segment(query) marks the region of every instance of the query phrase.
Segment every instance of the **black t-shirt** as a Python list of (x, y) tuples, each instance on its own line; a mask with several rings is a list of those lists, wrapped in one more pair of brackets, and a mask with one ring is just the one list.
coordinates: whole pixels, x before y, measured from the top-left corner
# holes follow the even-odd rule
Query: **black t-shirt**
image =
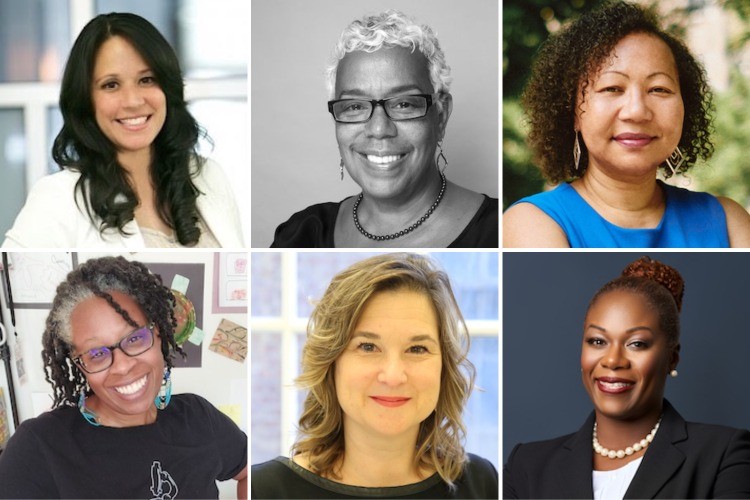
[(191, 394), (173, 395), (169, 407), (159, 412), (155, 424), (124, 428), (96, 427), (86, 422), (76, 407), (59, 408), (23, 422), (18, 428), (0, 457), (0, 498), (128, 498), (151, 499), (192, 498), (218, 498), (217, 482), (235, 477), (247, 465), (247, 442), (245, 434), (227, 417), (201, 397)]
[(437, 473), (420, 482), (403, 486), (376, 488), (350, 486), (323, 478), (307, 470), (285, 457), (278, 457), (270, 461), (251, 466), (251, 498), (264, 499), (296, 499), (380, 498), (394, 498), (465, 499), (499, 499), (498, 473), (490, 461), (469, 453), (469, 460), (461, 476), (455, 483), (456, 489), (452, 492)]

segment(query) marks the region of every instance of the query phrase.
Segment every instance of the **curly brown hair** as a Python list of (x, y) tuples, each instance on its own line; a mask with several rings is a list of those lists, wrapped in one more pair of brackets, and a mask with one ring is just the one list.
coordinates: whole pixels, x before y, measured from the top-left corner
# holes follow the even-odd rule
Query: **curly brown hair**
[(103, 257), (87, 261), (68, 274), (65, 281), (58, 286), (51, 310), (48, 316), (42, 340), (43, 344), (42, 356), (45, 369), (45, 378), (53, 387), (53, 408), (64, 405), (75, 406), (80, 391), (88, 391), (85, 375), (71, 360), (72, 334), (70, 320), (73, 311), (82, 301), (95, 296), (104, 299), (127, 323), (135, 328), (140, 327), (111, 295), (111, 291), (118, 291), (131, 297), (139, 306), (149, 322), (156, 326), (161, 343), (161, 351), (167, 367), (172, 368), (173, 353), (178, 352), (184, 356), (182, 349), (175, 343), (174, 334), (176, 323), (173, 310), (174, 297), (169, 288), (163, 285), (160, 276), (152, 274), (144, 264), (119, 257)]
[[(585, 14), (557, 33), (550, 36), (540, 49), (533, 65), (530, 79), (521, 97), (529, 127), (528, 141), (536, 163), (547, 180), (555, 184), (582, 176), (588, 165), (586, 145), (581, 141), (581, 156), (578, 171), (574, 167), (572, 150), (575, 138), (574, 125), (576, 110), (581, 104), (578, 100), (579, 91), (585, 96), (589, 77), (595, 74), (610, 56), (616, 44), (626, 36), (633, 33), (646, 33), (657, 37), (667, 44), (675, 59), (685, 112), (681, 137), (678, 145), (686, 160), (677, 170), (682, 173), (691, 168), (698, 158), (708, 159), (714, 151), (710, 137), (714, 110), (711, 93), (703, 67), (692, 55), (683, 43), (660, 28), (655, 12), (621, 1), (605, 2), (602, 7)], [(662, 163), (663, 175), (668, 178), (673, 172)]]
[(684, 293), (684, 280), (677, 270), (663, 263), (644, 256), (629, 264), (622, 272), (621, 276), (605, 284), (594, 296), (589, 305), (589, 310), (603, 294), (617, 290), (622, 290), (639, 294), (645, 298), (651, 307), (658, 312), (660, 328), (667, 336), (669, 347), (676, 347), (679, 343), (679, 314), (681, 310)]

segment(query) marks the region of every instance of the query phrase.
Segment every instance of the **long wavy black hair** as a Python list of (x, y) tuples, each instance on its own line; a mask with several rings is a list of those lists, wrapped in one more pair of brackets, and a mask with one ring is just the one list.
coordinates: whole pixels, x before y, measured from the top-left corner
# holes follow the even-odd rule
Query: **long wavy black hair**
[(154, 324), (159, 334), (162, 354), (167, 367), (172, 368), (174, 352), (184, 355), (182, 350), (176, 343), (174, 337), (176, 322), (174, 315), (174, 297), (169, 288), (163, 285), (160, 276), (151, 273), (145, 265), (139, 262), (129, 261), (122, 257), (103, 257), (87, 261), (68, 274), (66, 280), (58, 286), (51, 310), (47, 318), (43, 339), (42, 357), (45, 369), (45, 378), (53, 387), (53, 407), (64, 405), (75, 406), (80, 392), (88, 390), (85, 374), (71, 361), (72, 333), (70, 319), (73, 311), (82, 301), (95, 296), (104, 299), (129, 324), (135, 328), (140, 327), (112, 296), (111, 292), (117, 291), (129, 296), (137, 303), (149, 322)]
[(196, 200), (200, 193), (192, 181), (191, 162), (200, 170), (204, 162), (196, 152), (197, 140), (206, 134), (186, 108), (182, 72), (174, 50), (154, 26), (142, 17), (128, 13), (111, 13), (97, 16), (86, 25), (73, 45), (63, 76), (59, 103), (64, 123), (54, 142), (51, 155), (61, 168), (68, 168), (82, 173), (75, 189), (84, 197), (86, 213), (101, 232), (108, 228), (115, 228), (124, 235), (124, 225), (133, 219), (138, 200), (125, 171), (118, 162), (116, 146), (98, 128), (92, 102), (92, 82), (96, 55), (102, 43), (115, 36), (122, 37), (130, 43), (149, 66), (166, 98), (166, 120), (152, 146), (151, 178), (155, 190), (157, 208), (160, 218), (173, 229), (180, 244), (187, 246), (194, 245), (200, 238)]

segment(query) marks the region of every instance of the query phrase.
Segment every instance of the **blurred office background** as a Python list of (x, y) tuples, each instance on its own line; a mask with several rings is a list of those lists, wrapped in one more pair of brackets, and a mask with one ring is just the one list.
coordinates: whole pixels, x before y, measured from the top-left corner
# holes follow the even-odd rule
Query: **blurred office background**
[(230, 179), (245, 222), (246, 240), (249, 240), (249, 142), (247, 88), (247, 70), (249, 49), (250, 2), (241, 0), (0, 0), (0, 242), (11, 226), (31, 187), (40, 177), (60, 170), (51, 157), (52, 142), (62, 126), (62, 119), (58, 108), (59, 86), (70, 49), (83, 26), (97, 14), (113, 12), (131, 12), (142, 16), (154, 24), (174, 48), (180, 60), (186, 83), (186, 95), (191, 112), (213, 140), (214, 146), (204, 141), (200, 146), (200, 153), (217, 161)]

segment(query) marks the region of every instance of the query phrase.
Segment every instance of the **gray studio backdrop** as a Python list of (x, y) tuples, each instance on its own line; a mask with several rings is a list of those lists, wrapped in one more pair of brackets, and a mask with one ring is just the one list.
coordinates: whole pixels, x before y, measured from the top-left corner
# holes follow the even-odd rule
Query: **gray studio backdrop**
[(676, 268), (685, 280), (685, 294), (681, 316), (681, 359), (678, 367), (679, 377), (667, 381), (666, 396), (686, 420), (750, 428), (750, 399), (748, 395), (750, 344), (750, 253), (667, 253), (653, 252), (631, 253), (548, 253), (504, 253), (503, 261), (503, 462), (517, 443), (547, 439), (577, 431), (593, 408), (581, 382), (579, 361), (584, 317), (590, 298), (606, 282), (618, 276), (627, 264), (645, 254)]
[(449, 164), (445, 174), (449, 179), (467, 188), (496, 197), (498, 192), (498, 2), (493, 0), (271, 0), (253, 0), (252, 9), (251, 89), (252, 125), (251, 179), (252, 189), (252, 248), (267, 247), (271, 244), (275, 227), (296, 212), (316, 203), (338, 201), (361, 191), (347, 175), (340, 181), (338, 151), (332, 118), (326, 109), (328, 97), (324, 79), (324, 71), (340, 33), (353, 20), (391, 8), (399, 9), (420, 23), (430, 25), (436, 32), (453, 77), (451, 88), (454, 104), (443, 146)]

